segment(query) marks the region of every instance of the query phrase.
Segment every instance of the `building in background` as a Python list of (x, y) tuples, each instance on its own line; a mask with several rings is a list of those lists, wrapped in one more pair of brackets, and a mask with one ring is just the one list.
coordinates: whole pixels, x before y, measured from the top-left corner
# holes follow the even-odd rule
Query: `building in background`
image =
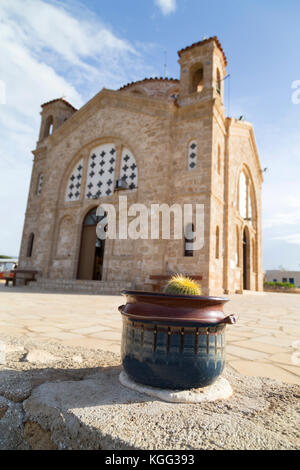
[[(263, 177), (253, 130), (251, 123), (226, 117), (224, 105), (224, 84), (227, 62), (224, 52), (217, 38), (213, 37), (179, 50), (180, 80), (152, 78), (129, 84), (116, 91), (103, 89), (79, 110), (62, 98), (42, 104), (40, 136), (34, 153), (34, 161), (20, 255), (20, 268), (39, 269), (41, 279), (112, 281), (135, 281), (137, 287), (142, 288), (149, 274), (164, 274), (167, 266), (170, 271), (203, 276), (202, 288), (205, 294), (216, 294), (240, 292), (244, 289), (263, 290), (261, 223), (261, 189)], [(128, 203), (182, 205), (186, 203), (203, 204), (205, 212), (204, 247), (197, 252), (186, 249), (188, 240), (107, 240), (103, 242), (97, 239), (95, 211), (100, 202), (114, 204), (117, 210), (119, 193), (115, 188), (118, 180), (126, 182), (128, 188), (121, 193), (128, 197)]]
[(281, 282), (288, 283), (296, 285), (295, 286), (300, 288), (300, 271), (296, 271), (274, 270), (267, 270), (265, 274), (265, 281), (268, 282)]

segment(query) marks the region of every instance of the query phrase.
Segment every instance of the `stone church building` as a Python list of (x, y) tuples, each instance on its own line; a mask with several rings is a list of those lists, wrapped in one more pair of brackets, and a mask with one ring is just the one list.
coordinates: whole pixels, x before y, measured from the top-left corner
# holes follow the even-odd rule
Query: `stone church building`
[[(19, 261), (19, 269), (36, 269), (39, 273), (39, 281), (47, 284), (72, 282), (78, 285), (87, 281), (122, 286), (134, 282), (135, 287), (145, 289), (149, 275), (177, 272), (203, 276), (202, 286), (204, 294), (217, 295), (252, 290), (262, 290), (261, 189), (263, 178), (252, 125), (244, 121), (226, 117), (224, 105), (224, 83), (227, 59), (216, 36), (194, 44), (179, 51), (180, 79), (152, 78), (128, 84), (117, 90), (103, 89), (78, 111), (63, 98), (55, 99), (42, 105), (40, 134), (34, 154), (34, 160)], [(102, 202), (114, 204), (117, 210), (119, 195), (127, 196), (129, 203), (181, 205), (191, 202), (204, 205), (204, 247), (194, 252), (186, 249), (187, 240), (97, 240), (95, 208)], [(127, 183), (121, 193), (117, 188), (121, 181)]]

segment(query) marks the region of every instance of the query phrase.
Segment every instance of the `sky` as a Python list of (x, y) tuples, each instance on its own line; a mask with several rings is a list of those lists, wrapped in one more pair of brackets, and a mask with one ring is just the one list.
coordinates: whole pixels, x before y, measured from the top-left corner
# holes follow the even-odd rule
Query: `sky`
[(165, 61), (167, 77), (180, 78), (177, 51), (206, 37), (217, 35), (227, 56), (230, 85), (227, 79), (225, 102), (228, 116), (237, 117), (242, 115), (253, 124), (262, 167), (267, 169), (263, 186), (263, 268), (300, 270), (300, 134), (299, 130), (300, 110), (300, 95), (295, 87), (300, 88), (299, 28), (300, 4), (298, 0), (206, 0), (86, 0), (0, 0), (0, 254), (16, 256), (19, 251), (31, 173), (33, 156), (31, 152), (35, 147), (39, 132), (41, 104), (49, 100), (63, 96), (76, 107), (80, 107), (104, 87), (116, 89), (127, 83), (148, 77), (163, 76)]

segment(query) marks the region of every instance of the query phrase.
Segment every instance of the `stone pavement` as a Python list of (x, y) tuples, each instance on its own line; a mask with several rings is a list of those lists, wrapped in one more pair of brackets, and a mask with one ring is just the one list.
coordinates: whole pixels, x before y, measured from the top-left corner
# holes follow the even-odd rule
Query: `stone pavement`
[[(119, 353), (122, 323), (117, 307), (125, 302), (121, 296), (101, 296), (66, 293), (37, 292), (23, 288), (12, 287), (6, 288), (0, 284), (0, 333), (40, 341), (55, 341), (66, 345), (100, 349)], [(249, 294), (230, 296), (231, 301), (225, 307), (226, 312), (239, 314), (239, 320), (236, 325), (228, 326), (226, 331), (227, 345), (227, 360), (234, 370), (244, 375), (274, 378), (291, 384), (300, 384), (300, 348), (300, 328), (300, 295), (275, 293), (247, 293)]]

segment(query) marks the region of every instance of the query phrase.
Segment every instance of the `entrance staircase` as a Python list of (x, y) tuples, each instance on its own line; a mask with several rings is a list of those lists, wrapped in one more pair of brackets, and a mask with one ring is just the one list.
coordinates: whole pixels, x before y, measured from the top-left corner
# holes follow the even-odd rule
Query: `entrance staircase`
[(124, 289), (129, 289), (133, 286), (131, 281), (88, 281), (69, 279), (71, 280), (54, 279), (42, 278), (38, 278), (38, 280), (34, 282), (30, 282), (27, 287), (31, 290), (45, 291), (60, 292), (66, 292), (91, 294), (100, 295), (120, 295), (120, 292)]

